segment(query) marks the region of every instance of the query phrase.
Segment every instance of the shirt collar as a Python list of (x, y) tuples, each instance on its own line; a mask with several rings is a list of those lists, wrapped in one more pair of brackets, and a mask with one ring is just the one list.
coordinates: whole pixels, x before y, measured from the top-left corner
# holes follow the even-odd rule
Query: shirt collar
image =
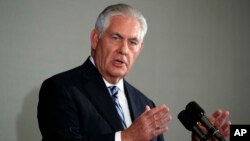
[(104, 81), (106, 85), (106, 87), (113, 86), (117, 86), (121, 92), (124, 92), (124, 88), (123, 85), (124, 87), (123, 79), (121, 79), (118, 83), (114, 84), (112, 84), (105, 80), (105, 78), (103, 78)]
[(93, 65), (95, 66), (95, 64), (94, 60), (92, 56), (89, 57), (89, 58)]

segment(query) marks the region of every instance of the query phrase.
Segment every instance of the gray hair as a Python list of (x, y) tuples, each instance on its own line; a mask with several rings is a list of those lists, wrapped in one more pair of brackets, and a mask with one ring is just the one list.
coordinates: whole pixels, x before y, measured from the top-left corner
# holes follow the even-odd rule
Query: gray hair
[(121, 16), (127, 15), (125, 16), (130, 16), (134, 17), (139, 21), (141, 30), (141, 34), (140, 37), (142, 41), (145, 35), (146, 35), (147, 29), (147, 24), (146, 20), (142, 14), (141, 13), (141, 12), (134, 8), (129, 5), (125, 4), (114, 4), (116, 5), (111, 5), (105, 8), (99, 15), (95, 24), (95, 29), (97, 29), (100, 33), (100, 35), (102, 35), (104, 31), (105, 31), (109, 24), (110, 18), (114, 16), (123, 15)]

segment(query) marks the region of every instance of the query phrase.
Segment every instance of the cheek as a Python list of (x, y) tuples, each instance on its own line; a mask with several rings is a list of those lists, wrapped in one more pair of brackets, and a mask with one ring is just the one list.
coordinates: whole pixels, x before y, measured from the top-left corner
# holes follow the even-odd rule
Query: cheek
[(101, 57), (99, 58), (102, 63), (102, 65), (106, 65), (105, 66), (109, 64), (109, 63), (112, 58), (112, 51), (108, 49), (109, 48), (102, 46), (104, 47), (100, 48), (99, 53), (98, 51), (98, 55)]
[(137, 59), (139, 55), (139, 51), (135, 51), (134, 53), (133, 51), (132, 59), (134, 63)]

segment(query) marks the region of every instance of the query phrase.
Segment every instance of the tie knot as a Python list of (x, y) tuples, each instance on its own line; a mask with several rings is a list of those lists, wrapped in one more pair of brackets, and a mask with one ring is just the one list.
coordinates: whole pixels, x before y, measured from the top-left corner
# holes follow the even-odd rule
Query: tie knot
[(119, 89), (117, 86), (109, 86), (108, 88), (111, 95), (112, 96), (116, 97), (118, 93)]

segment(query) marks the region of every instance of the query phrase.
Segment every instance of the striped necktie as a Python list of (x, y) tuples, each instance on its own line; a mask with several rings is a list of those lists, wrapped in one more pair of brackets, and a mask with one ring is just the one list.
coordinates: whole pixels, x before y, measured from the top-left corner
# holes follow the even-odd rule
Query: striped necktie
[(117, 93), (118, 95), (119, 88), (116, 86), (109, 86), (108, 89), (111, 95), (115, 106), (119, 116), (121, 122), (125, 130), (127, 127), (125, 121), (125, 119), (122, 108), (118, 100)]

